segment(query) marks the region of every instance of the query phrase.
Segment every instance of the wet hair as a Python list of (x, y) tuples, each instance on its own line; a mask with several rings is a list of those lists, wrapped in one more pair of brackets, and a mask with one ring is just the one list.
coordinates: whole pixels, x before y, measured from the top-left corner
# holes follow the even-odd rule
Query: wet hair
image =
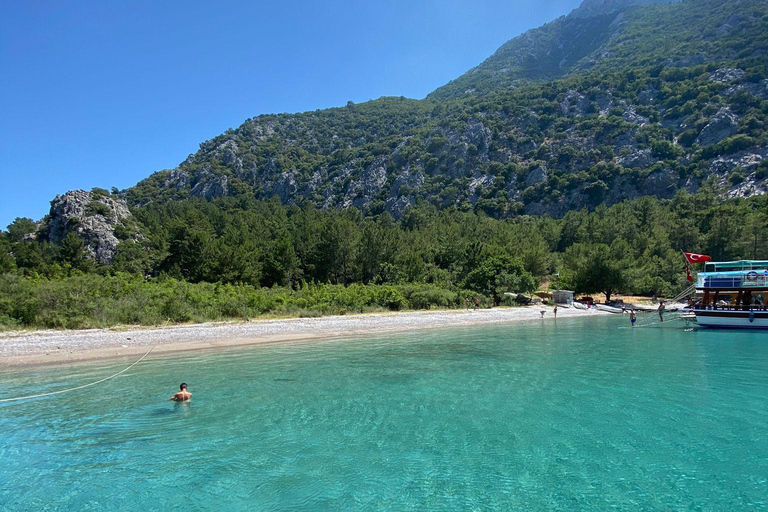
[(181, 383), (180, 386), (180, 390), (182, 391), (186, 389), (187, 388), (187, 384), (185, 383)]

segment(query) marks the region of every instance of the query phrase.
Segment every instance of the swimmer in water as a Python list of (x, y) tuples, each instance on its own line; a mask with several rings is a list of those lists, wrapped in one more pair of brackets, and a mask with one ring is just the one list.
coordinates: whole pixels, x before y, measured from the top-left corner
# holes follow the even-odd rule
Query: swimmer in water
[(187, 384), (183, 382), (180, 386), (180, 391), (173, 395), (168, 401), (175, 401), (179, 402), (186, 401), (190, 400), (192, 395), (187, 390)]

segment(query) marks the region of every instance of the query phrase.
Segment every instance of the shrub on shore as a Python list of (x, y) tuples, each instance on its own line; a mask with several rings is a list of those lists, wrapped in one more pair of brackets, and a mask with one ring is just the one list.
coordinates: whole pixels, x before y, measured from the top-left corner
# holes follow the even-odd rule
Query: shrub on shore
[(0, 274), (0, 328), (8, 329), (27, 328), (99, 328), (117, 325), (157, 325), (169, 320), (174, 323), (256, 318), (262, 316), (285, 316), (314, 317), (323, 315), (418, 309), (463, 307), (465, 296), (473, 299), (478, 295), (472, 292), (450, 290), (427, 284), (363, 285), (306, 284), (297, 289), (281, 287), (261, 288), (240, 284), (191, 283), (171, 278), (144, 279), (130, 274), (107, 276), (92, 274), (75, 275), (61, 279), (26, 277), (12, 273)]

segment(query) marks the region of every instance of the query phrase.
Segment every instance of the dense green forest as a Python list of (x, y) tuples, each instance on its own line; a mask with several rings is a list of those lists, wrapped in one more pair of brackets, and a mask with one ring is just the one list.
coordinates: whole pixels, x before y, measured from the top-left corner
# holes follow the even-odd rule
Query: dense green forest
[(501, 304), (505, 292), (533, 292), (559, 272), (555, 286), (578, 291), (670, 296), (686, 287), (681, 249), (709, 254), (718, 260), (768, 255), (768, 206), (766, 196), (722, 201), (710, 190), (692, 195), (682, 192), (670, 201), (646, 197), (608, 207), (569, 212), (561, 219), (523, 216), (501, 220), (452, 208), (440, 210), (427, 203), (411, 208), (399, 222), (386, 213), (365, 217), (357, 209), (323, 211), (249, 199), (192, 199), (145, 206), (134, 212), (144, 236), (136, 242), (125, 232), (112, 265), (99, 265), (86, 256), (81, 239), (70, 233), (60, 245), (26, 239), (35, 226), (28, 219), (17, 219), (0, 237), (0, 325), (7, 327), (37, 326), (56, 327), (101, 326), (123, 323), (156, 323), (167, 318), (178, 321), (252, 317), (265, 314), (300, 315), (463, 306), (465, 297), (480, 297), (485, 305)]

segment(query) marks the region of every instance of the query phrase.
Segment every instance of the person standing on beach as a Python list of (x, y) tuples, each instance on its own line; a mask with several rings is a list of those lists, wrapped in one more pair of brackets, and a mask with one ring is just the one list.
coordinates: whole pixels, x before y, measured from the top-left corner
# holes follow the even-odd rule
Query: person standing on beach
[(180, 383), (180, 391), (174, 394), (168, 401), (174, 401), (178, 402), (189, 401), (192, 395), (187, 390), (187, 383)]
[(466, 310), (469, 310), (470, 306), (470, 301), (468, 297), (466, 297), (465, 300), (465, 304)]
[(660, 322), (663, 322), (663, 316), (665, 309), (665, 305), (663, 301), (662, 301), (659, 306), (658, 311)]

